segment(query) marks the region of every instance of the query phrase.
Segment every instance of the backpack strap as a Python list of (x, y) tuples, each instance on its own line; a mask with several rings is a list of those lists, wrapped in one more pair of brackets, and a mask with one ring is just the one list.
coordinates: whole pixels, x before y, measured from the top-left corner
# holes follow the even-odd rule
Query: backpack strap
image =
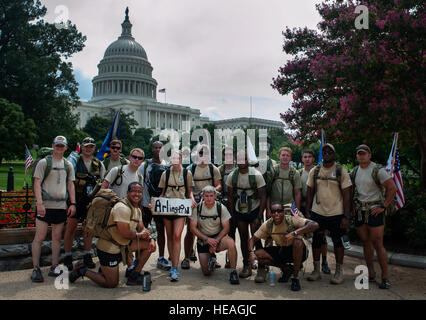
[(213, 169), (214, 171), (213, 166), (213, 164), (211, 163), (208, 164), (209, 168), (212, 182), (212, 186), (214, 186), (214, 176)]
[(188, 170), (187, 168), (183, 168), (183, 176), (184, 182), (185, 192), (185, 196), (187, 196), (187, 178)]
[(372, 177), (376, 184), (380, 189), (382, 188), (378, 175), (380, 169), (384, 167), (380, 164), (375, 164), (375, 165), (372, 171)]
[[(124, 171), (123, 169), (124, 165), (121, 165), (121, 167), (119, 167), (116, 178), (114, 180), (111, 184), (111, 186), (115, 185), (117, 186), (121, 186), (121, 185), (123, 181), (123, 176), (122, 178)], [(118, 184), (118, 179), (120, 179), (120, 181)]]

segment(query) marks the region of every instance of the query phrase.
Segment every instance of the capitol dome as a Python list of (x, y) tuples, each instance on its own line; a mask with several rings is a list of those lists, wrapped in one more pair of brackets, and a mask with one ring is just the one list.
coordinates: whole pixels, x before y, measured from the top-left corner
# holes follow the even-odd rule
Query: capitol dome
[(98, 75), (92, 79), (93, 87), (92, 101), (106, 99), (110, 100), (128, 98), (133, 99), (156, 100), (156, 94), (157, 82), (152, 76), (153, 68), (148, 60), (147, 55), (144, 49), (133, 37), (131, 32), (132, 26), (129, 17), (129, 11), (127, 7), (125, 19), (122, 24), (122, 32), (118, 39), (109, 45), (105, 52), (104, 56), (98, 65)]

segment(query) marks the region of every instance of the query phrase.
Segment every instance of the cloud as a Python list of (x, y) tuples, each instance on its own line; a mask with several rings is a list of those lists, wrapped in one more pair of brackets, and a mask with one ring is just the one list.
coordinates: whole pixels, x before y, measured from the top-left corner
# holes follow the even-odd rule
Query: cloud
[(74, 71), (74, 76), (76, 80), (79, 84), (77, 93), (80, 98), (80, 100), (85, 101), (87, 101), (91, 99), (92, 95), (92, 81), (88, 76), (87, 78), (79, 68), (75, 68)]

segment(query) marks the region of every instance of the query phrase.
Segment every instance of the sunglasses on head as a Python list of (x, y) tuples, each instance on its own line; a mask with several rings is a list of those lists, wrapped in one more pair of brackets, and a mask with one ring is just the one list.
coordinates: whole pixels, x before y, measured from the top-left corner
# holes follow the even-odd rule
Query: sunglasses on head
[(139, 160), (143, 160), (145, 158), (142, 156), (140, 157), (135, 155), (131, 155), (132, 158)]
[(271, 208), (271, 214), (284, 212), (284, 209), (280, 209), (272, 210)]
[(115, 150), (119, 150), (122, 148), (119, 146), (113, 146), (109, 148), (111, 148), (111, 149)]

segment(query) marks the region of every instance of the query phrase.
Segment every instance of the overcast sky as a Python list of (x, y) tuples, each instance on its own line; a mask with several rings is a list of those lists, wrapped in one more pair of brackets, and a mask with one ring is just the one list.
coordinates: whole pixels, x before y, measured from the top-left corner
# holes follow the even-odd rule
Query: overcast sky
[[(315, 28), (320, 19), (314, 5), (320, 0), (129, 0), (125, 1), (109, 0), (41, 0), (48, 10), (45, 19), (50, 22), (60, 21), (64, 17), (69, 19), (87, 39), (83, 51), (73, 56), (70, 60), (73, 64), (76, 78), (80, 85), (79, 92), (80, 98), (84, 101), (90, 100), (92, 90), (91, 79), (98, 74), (97, 66), (102, 58), (107, 47), (120, 36), (126, 6), (128, 6), (130, 20), (133, 25), (132, 35), (144, 48), (153, 69), (153, 76), (158, 82), (157, 89), (166, 88), (168, 103), (184, 105), (199, 109), (203, 115), (215, 120), (246, 116), (250, 116), (250, 96), (252, 96), (253, 116), (273, 120), (279, 120), (279, 113), (285, 111), (291, 104), (291, 96), (281, 96), (271, 87), (272, 79), (278, 75), (278, 69), (289, 57), (282, 52), (283, 39), (282, 32), (286, 26)], [(164, 94), (157, 92), (157, 101), (164, 102)]]

